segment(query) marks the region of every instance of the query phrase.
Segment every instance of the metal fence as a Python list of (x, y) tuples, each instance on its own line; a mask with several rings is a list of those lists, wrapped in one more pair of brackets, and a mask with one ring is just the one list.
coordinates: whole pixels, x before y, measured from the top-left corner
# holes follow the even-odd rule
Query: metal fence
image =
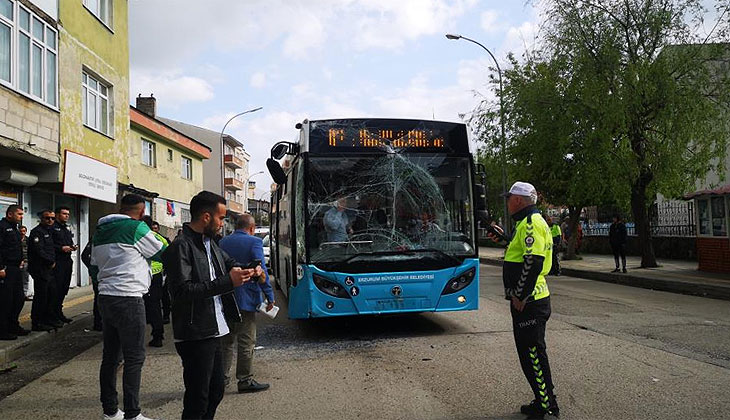
[[(653, 204), (649, 211), (649, 219), (651, 234), (653, 236), (691, 237), (696, 236), (696, 231), (695, 216), (693, 206), (693, 202), (673, 201), (665, 201), (665, 202)], [(606, 217), (601, 217), (602, 220), (595, 222), (581, 222), (584, 235), (597, 236), (608, 236), (610, 224), (612, 223), (604, 219)], [(628, 235), (636, 235), (635, 227), (632, 221), (625, 222), (627, 229)], [(598, 215), (607, 214), (608, 212), (599, 211)]]

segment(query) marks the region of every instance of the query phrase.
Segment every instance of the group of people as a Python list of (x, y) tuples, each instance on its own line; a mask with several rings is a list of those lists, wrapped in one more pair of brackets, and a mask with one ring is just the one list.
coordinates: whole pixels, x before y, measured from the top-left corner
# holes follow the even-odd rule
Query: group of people
[[(49, 331), (59, 328), (73, 321), (63, 313), (63, 303), (69, 291), (73, 269), (72, 253), (78, 249), (74, 241), (74, 234), (68, 223), (71, 213), (69, 207), (61, 206), (54, 211), (49, 209), (41, 211), (39, 224), (31, 230), (30, 235), (26, 237), (27, 228), (22, 225), (24, 210), (19, 205), (12, 205), (7, 208), (5, 217), (0, 222), (0, 340), (17, 340), (19, 336), (25, 336), (34, 331)], [(26, 300), (32, 295), (31, 331), (20, 326), (19, 317)]]
[[(98, 290), (98, 306), (103, 327), (103, 352), (100, 370), (100, 394), (104, 419), (147, 419), (141, 412), (139, 397), (142, 367), (145, 359), (145, 324), (148, 319), (152, 325), (153, 340), (149, 345), (161, 344), (163, 330), (157, 317), (166, 287), (171, 299), (171, 318), (176, 350), (182, 361), (184, 390), (182, 419), (212, 419), (223, 397), (235, 348), (238, 354), (236, 366), (237, 390), (242, 393), (262, 391), (270, 387), (253, 380), (252, 365), (256, 336), (255, 313), (264, 300), (269, 311), (275, 303), (264, 260), (262, 240), (254, 236), (255, 222), (251, 215), (243, 215), (236, 222), (236, 232), (217, 243), (216, 238), (226, 216), (226, 201), (222, 196), (203, 190), (193, 198), (190, 204), (191, 219), (172, 242), (161, 236), (152, 221), (144, 222), (144, 198), (130, 193), (122, 198), (119, 213), (106, 216), (100, 219), (90, 247), (89, 271)], [(123, 360), (123, 410), (119, 409), (119, 402), (116, 387), (117, 369)]]

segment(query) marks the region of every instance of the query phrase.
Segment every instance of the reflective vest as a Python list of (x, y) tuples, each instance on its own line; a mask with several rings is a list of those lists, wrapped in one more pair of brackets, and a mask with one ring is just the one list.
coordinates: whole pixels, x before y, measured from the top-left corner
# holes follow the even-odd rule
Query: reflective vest
[[(160, 262), (156, 261), (152, 260), (154, 261), (150, 261), (150, 267), (152, 275), (160, 274), (163, 270), (163, 264)], [(167, 240), (159, 234), (153, 231), (154, 236), (167, 247), (169, 244)]]
[(542, 299), (550, 295), (545, 277), (550, 271), (552, 263), (552, 252), (553, 242), (551, 230), (541, 215), (537, 212), (528, 215), (517, 223), (514, 235), (507, 249), (504, 259), (505, 263), (512, 263), (523, 264), (525, 255), (532, 255), (544, 257), (543, 265), (538, 277), (534, 288), (530, 295), (533, 300), (537, 300)]
[(552, 237), (561, 236), (561, 231), (559, 225), (555, 224), (553, 224), (550, 228)]

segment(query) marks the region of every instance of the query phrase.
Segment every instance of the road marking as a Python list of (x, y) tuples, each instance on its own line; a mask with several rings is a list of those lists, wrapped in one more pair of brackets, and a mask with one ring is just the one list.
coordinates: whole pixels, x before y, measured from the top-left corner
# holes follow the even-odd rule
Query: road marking
[[(64, 303), (64, 308), (68, 308), (91, 301), (94, 297), (93, 293), (83, 296), (79, 297)], [(31, 314), (27, 313), (19, 318), (19, 322), (24, 322), (30, 320)]]

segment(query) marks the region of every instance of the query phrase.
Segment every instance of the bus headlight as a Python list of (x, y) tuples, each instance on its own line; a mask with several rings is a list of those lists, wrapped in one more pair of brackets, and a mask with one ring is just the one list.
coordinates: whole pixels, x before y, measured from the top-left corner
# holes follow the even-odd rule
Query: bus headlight
[(445, 288), (442, 292), (442, 296), (443, 295), (451, 294), (463, 289), (469, 285), (474, 280), (477, 268), (473, 267), (448, 281)]
[(346, 288), (341, 285), (340, 284), (327, 279), (317, 274), (313, 274), (313, 281), (315, 285), (319, 290), (328, 295), (335, 297), (342, 298), (348, 298), (349, 300), (350, 296)]

